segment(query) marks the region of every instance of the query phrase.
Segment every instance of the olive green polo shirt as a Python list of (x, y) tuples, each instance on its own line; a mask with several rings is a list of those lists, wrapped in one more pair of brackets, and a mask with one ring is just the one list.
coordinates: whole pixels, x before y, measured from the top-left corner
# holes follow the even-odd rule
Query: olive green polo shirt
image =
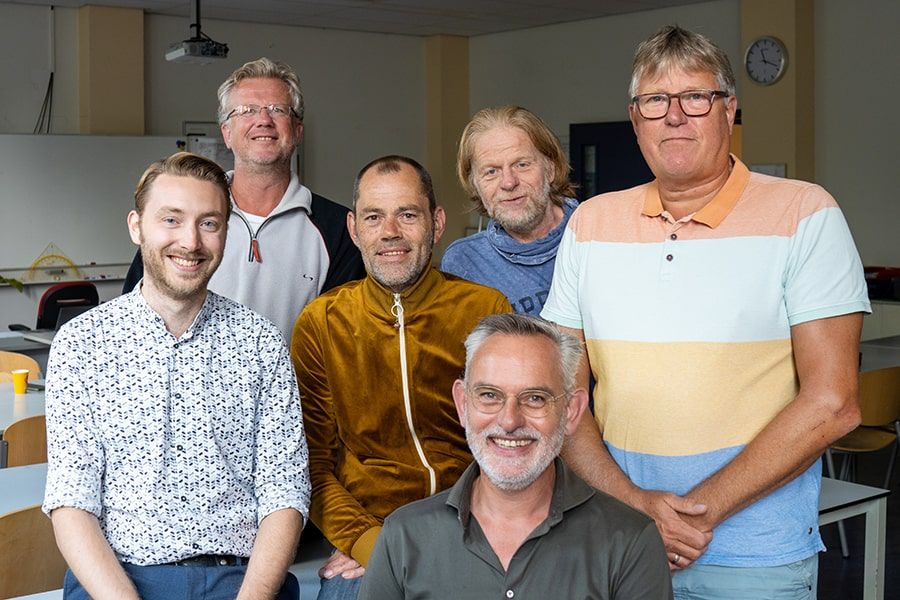
[(672, 590), (666, 554), (656, 526), (650, 518), (615, 499), (590, 487), (556, 458), (556, 478), (548, 517), (530, 534), (516, 552), (505, 572), (470, 508), (473, 485), (481, 470), (473, 462), (452, 489), (402, 507), (387, 518), (371, 557), (358, 600), (391, 600), (395, 599), (510, 600), (586, 599), (599, 600), (672, 600)]

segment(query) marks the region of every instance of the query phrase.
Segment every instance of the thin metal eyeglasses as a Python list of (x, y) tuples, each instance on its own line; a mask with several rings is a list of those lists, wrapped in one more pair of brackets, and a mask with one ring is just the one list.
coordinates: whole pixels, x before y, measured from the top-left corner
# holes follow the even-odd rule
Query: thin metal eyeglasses
[(672, 98), (676, 98), (682, 111), (686, 116), (697, 117), (707, 115), (711, 110), (715, 98), (720, 96), (726, 98), (730, 95), (726, 92), (719, 90), (689, 90), (673, 94), (659, 92), (635, 95), (631, 100), (637, 107), (642, 117), (650, 120), (664, 118), (669, 110)]
[(226, 121), (233, 117), (244, 118), (256, 117), (264, 109), (273, 120), (289, 118), (291, 116), (298, 116), (291, 106), (282, 104), (271, 104), (263, 106), (252, 104), (246, 105), (238, 105), (225, 117)]
[[(520, 411), (526, 416), (534, 418), (541, 418), (548, 415), (553, 404), (562, 398), (566, 397), (568, 393), (564, 392), (556, 396), (544, 390), (531, 389), (523, 391), (516, 395), (515, 399)], [(509, 397), (502, 390), (489, 386), (477, 386), (466, 389), (468, 395), (477, 410), (485, 414), (495, 414), (500, 412), (506, 404)]]

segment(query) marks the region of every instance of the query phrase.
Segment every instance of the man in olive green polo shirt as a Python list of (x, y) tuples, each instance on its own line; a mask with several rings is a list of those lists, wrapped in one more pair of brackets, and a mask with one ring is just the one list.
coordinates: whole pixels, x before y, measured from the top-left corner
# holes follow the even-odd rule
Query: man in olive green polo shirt
[(427, 597), (481, 600), (485, 598), (590, 598), (600, 600), (664, 600), (673, 598), (667, 560), (660, 536), (651, 518), (588, 486), (557, 458), (565, 437), (573, 431), (587, 403), (587, 390), (575, 387), (575, 375), (583, 354), (580, 343), (547, 321), (511, 312), (484, 318), (466, 340), (465, 378), (456, 380), (451, 391), (475, 461), (450, 490), (400, 508), (387, 518), (372, 554), (359, 596), (360, 600), (386, 600)]

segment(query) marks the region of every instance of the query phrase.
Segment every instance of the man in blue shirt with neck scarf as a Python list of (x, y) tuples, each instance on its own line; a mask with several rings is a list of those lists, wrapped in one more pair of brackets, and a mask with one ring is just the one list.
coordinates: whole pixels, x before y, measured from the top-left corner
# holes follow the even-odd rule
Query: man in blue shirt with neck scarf
[(538, 116), (519, 106), (504, 106), (479, 110), (465, 128), (459, 146), (457, 172), (462, 185), (479, 210), (490, 218), (485, 230), (454, 242), (446, 250), (441, 265), (442, 270), (500, 290), (508, 299), (516, 312), (537, 315), (546, 300), (552, 278), (557, 249), (568, 219), (577, 205), (569, 178), (569, 166), (558, 139)]

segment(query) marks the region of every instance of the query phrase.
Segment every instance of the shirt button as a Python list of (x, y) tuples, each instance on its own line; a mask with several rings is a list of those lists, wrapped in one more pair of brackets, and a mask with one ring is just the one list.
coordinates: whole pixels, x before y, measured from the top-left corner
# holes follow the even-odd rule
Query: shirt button
[(666, 257), (666, 260), (670, 262), (673, 261), (674, 257), (672, 254), (668, 254)]
[(181, 444), (177, 445), (177, 450), (179, 451), (183, 451), (184, 449), (184, 448)]
[(187, 502), (187, 500), (186, 496), (181, 496), (181, 501), (186, 502)]
[(515, 594), (513, 590), (512, 591), (511, 589), (506, 591), (506, 597), (509, 598), (513, 598)]
[(677, 234), (673, 233), (670, 235), (670, 239), (672, 240), (676, 240), (677, 238)]
[(182, 397), (180, 393), (175, 393), (174, 396), (177, 399), (181, 399), (181, 397)]

